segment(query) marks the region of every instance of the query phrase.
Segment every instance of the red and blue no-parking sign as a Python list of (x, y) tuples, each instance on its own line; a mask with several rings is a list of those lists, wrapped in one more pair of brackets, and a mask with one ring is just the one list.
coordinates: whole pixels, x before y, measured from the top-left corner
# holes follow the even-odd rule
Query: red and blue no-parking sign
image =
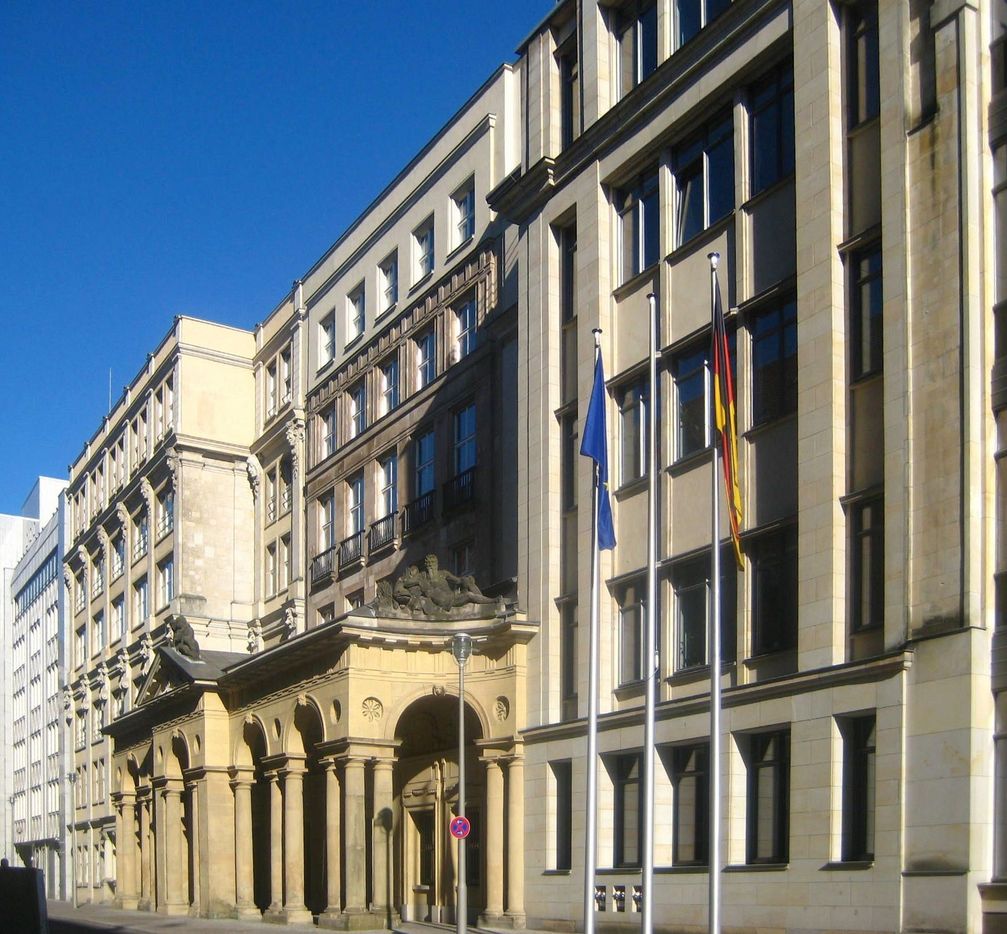
[(460, 839), (466, 838), (469, 834), (471, 829), (470, 821), (465, 816), (457, 816), (451, 820), (449, 827), (450, 832), (453, 837)]

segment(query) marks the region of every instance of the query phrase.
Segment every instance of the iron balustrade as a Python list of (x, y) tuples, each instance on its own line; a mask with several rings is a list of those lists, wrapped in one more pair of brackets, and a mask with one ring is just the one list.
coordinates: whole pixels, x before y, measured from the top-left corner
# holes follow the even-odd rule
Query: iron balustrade
[(281, 490), (280, 495), (279, 514), (283, 515), (290, 512), (292, 503), (292, 486), (288, 486)]
[(403, 535), (409, 534), (432, 519), (434, 514), (434, 491), (429, 491), (406, 505), (403, 510), (402, 517), (402, 529)]
[(132, 557), (134, 561), (144, 556), (147, 552), (148, 544), (146, 531), (144, 532), (136, 538), (137, 539), (133, 546)]
[(475, 484), (476, 468), (472, 467), (460, 473), (445, 483), (443, 489), (444, 509), (454, 509), (473, 502), (475, 498)]
[(349, 536), (342, 541), (339, 546), (339, 564), (340, 568), (353, 562), (360, 560), (363, 555), (365, 533), (363, 529)]
[(369, 539), (369, 549), (373, 551), (386, 545), (393, 542), (395, 538), (395, 524), (396, 515), (394, 512), (376, 521), (370, 526)]
[(169, 511), (164, 511), (158, 520), (157, 533), (159, 539), (173, 530), (174, 521), (173, 510)]
[(312, 582), (316, 583), (332, 575), (338, 548), (338, 546), (333, 546), (315, 556), (312, 560), (311, 569)]

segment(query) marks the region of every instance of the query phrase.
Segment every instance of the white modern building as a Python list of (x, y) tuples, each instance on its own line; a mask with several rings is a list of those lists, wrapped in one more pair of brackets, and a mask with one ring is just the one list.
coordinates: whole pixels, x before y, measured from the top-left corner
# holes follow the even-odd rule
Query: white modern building
[(64, 899), (69, 891), (66, 839), (67, 747), (64, 737), (61, 686), (66, 683), (65, 619), (66, 612), (62, 565), (67, 535), (67, 513), (62, 492), (67, 482), (40, 477), (24, 509), (38, 519), (39, 530), (12, 571), (10, 590), (13, 610), (10, 640), (3, 652), (12, 673), (10, 688), (12, 734), (8, 768), (12, 769), (13, 845), (18, 862), (43, 869), (47, 896)]

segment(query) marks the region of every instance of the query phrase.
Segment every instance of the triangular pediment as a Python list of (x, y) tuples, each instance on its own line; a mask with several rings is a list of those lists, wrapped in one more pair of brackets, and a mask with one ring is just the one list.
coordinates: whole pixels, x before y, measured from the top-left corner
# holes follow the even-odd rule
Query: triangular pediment
[(192, 683), (192, 679), (188, 677), (175, 665), (168, 661), (163, 653), (159, 651), (155, 653), (150, 667), (139, 689), (135, 706), (139, 707), (179, 688), (188, 686)]

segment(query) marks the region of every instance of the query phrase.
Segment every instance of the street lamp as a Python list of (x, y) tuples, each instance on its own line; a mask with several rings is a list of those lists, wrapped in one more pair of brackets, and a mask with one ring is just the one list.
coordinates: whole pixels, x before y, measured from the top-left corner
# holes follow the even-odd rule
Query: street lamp
[(70, 861), (72, 896), (72, 902), (74, 909), (78, 908), (78, 897), (76, 873), (76, 855), (75, 834), (76, 830), (75, 823), (75, 787), (77, 780), (77, 775), (75, 771), (71, 771), (67, 776), (71, 786), (70, 817), (71, 840), (70, 853), (67, 855)]
[[(466, 633), (459, 633), (452, 636), (451, 649), (459, 670), (459, 748), (458, 817), (465, 817), (465, 728), (464, 671), (468, 660), (472, 653), (472, 637)], [(467, 918), (466, 842), (465, 836), (458, 836), (458, 874), (456, 920), (457, 934), (466, 934)]]

